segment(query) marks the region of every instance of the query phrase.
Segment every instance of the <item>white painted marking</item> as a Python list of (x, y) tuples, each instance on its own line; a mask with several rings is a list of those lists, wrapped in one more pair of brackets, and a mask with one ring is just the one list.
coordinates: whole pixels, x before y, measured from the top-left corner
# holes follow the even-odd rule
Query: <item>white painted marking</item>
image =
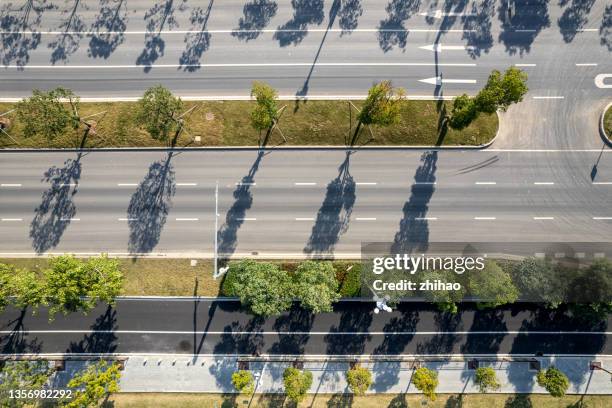
[(196, 218), (176, 218), (176, 221), (197, 221), (200, 219)]
[(8, 183), (2, 183), (4, 184), (0, 184), (0, 187), (21, 187), (22, 185), (23, 184), (19, 184), (15, 183), (14, 184)]
[(536, 258), (545, 258), (545, 253), (541, 253), (539, 252), (534, 254)]
[(598, 66), (598, 64), (596, 63), (576, 63), (575, 65), (579, 67), (588, 66)]
[(474, 220), (496, 220), (496, 217), (474, 217)]
[(552, 182), (535, 182), (532, 184), (537, 185), (553, 185), (556, 183)]
[(593, 185), (612, 185), (612, 182), (592, 182)]
[(122, 187), (127, 187), (136, 186), (139, 184), (135, 183), (117, 183), (117, 186)]
[(605, 253), (598, 252), (600, 253), (594, 253), (594, 258), (596, 259), (600, 258), (604, 258), (605, 257)]
[[(178, 64), (152, 64), (151, 67), (162, 69), (195, 68), (238, 68), (293, 67), (313, 67), (313, 62), (293, 62), (291, 63), (218, 63), (186, 64), (182, 65)], [(477, 63), (439, 63), (439, 64), (427, 62), (420, 63), (414, 62), (332, 62), (326, 63), (323, 62), (314, 64), (318, 67), (354, 67), (369, 66), (374, 67), (397, 66), (401, 67), (416, 66), (435, 66), (458, 67), (475, 67)], [(31, 69), (40, 70), (49, 69), (47, 70), (90, 69), (143, 69), (146, 65), (136, 65), (126, 64), (120, 65), (103, 64), (99, 65), (27, 65), (23, 66), (15, 65), (8, 65), (3, 68), (26, 70)]]
[(518, 64), (514, 64), (514, 66), (519, 67), (534, 67), (537, 65), (534, 63), (516, 63)]
[(294, 219), (297, 221), (314, 221), (314, 218), (310, 217), (299, 217)]
[(60, 218), (60, 221), (65, 222), (79, 221), (82, 219), (78, 218)]
[[(344, 30), (336, 28), (309, 28), (304, 30), (294, 29), (273, 29), (251, 30), (225, 30), (221, 29), (213, 30), (206, 30), (207, 33), (212, 34), (256, 33), (270, 33), (285, 32), (289, 33), (300, 32), (323, 33), (327, 32), (336, 33), (343, 33)], [(451, 29), (443, 30), (428, 28), (398, 29), (357, 28), (350, 31), (353, 33), (367, 33), (390, 32), (455, 32), (459, 33), (468, 32), (476, 32), (477, 30), (470, 29), (466, 30), (458, 29)], [(0, 31), (0, 35), (20, 34), (23, 35), (67, 35), (90, 34), (90, 31), (41, 31), (21, 30), (19, 31)], [(130, 31), (101, 31), (97, 33), (100, 35), (143, 35), (151, 33), (145, 30), (132, 30)], [(158, 32), (161, 35), (168, 35), (199, 34), (201, 30), (163, 30)]]
[(600, 31), (596, 28), (581, 28), (576, 30), (579, 32), (596, 32)]
[(373, 185), (377, 185), (377, 182), (357, 182), (356, 185), (361, 185), (366, 186)]
[(177, 186), (196, 186), (199, 184), (195, 183), (177, 183)]
[(476, 185), (496, 185), (496, 182), (491, 182), (486, 181), (482, 182), (475, 182)]
[(600, 74), (596, 76), (594, 80), (595, 84), (598, 88), (612, 88), (612, 81), (611, 79), (609, 84), (605, 84), (605, 79), (612, 78), (612, 74)]
[(318, 183), (314, 182), (295, 182), (294, 185), (297, 186), (314, 186)]
[(554, 217), (533, 217), (534, 220), (554, 220)]
[(246, 182), (236, 182), (236, 186), (255, 186), (258, 184), (255, 182), (250, 182), (252, 183)]
[(596, 220), (612, 220), (612, 217), (594, 217), (591, 219)]
[(565, 253), (561, 252), (558, 252), (554, 254), (554, 257), (557, 258), (563, 258), (565, 257)]
[(77, 186), (77, 183), (62, 183), (61, 182), (60, 187), (73, 187)]
[(513, 31), (518, 32), (529, 32), (527, 33), (536, 32), (538, 31), (535, 29), (516, 29)]
[(371, 218), (363, 217), (357, 217), (356, 220), (359, 221), (376, 221), (376, 218), (370, 217)]
[(586, 257), (586, 253), (582, 252), (576, 252), (575, 255), (576, 258), (582, 259)]
[(237, 218), (237, 220), (242, 221), (256, 221), (256, 218), (252, 217), (246, 217), (244, 218)]
[(440, 19), (443, 17), (462, 17), (473, 16), (476, 14), (472, 13), (465, 13), (449, 12), (445, 12), (440, 9), (436, 9), (438, 10), (424, 12), (420, 12), (419, 15), (436, 19)]
[(474, 84), (478, 82), (476, 80), (466, 79), (445, 79), (439, 76), (437, 77), (433, 77), (419, 80), (419, 82), (428, 83), (426, 84), (436, 85), (438, 86), (444, 84)]
[(412, 184), (421, 185), (435, 185), (438, 183), (436, 182), (415, 182)]
[(138, 220), (138, 218), (118, 218), (118, 221), (134, 221)]
[(23, 221), (23, 219), (21, 218), (2, 218), (1, 221), (6, 222), (14, 222)]
[(435, 221), (439, 219), (436, 217), (415, 217), (414, 219), (418, 221)]
[(452, 45), (442, 45), (441, 43), (438, 43), (419, 47), (421, 49), (427, 50), (429, 51), (441, 53), (444, 51), (457, 51), (474, 50), (477, 48), (473, 46), (459, 45), (454, 46)]
[(564, 99), (564, 96), (533, 96), (533, 99), (539, 100), (546, 99)]

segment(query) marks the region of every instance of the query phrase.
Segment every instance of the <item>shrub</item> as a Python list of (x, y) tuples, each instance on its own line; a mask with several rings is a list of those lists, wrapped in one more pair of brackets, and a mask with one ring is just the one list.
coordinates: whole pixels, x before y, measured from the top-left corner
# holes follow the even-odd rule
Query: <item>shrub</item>
[(466, 94), (456, 97), (453, 102), (453, 107), (449, 121), (449, 125), (454, 129), (461, 130), (468, 126), (478, 115), (478, 111), (473, 99)]
[(436, 399), (435, 391), (439, 383), (437, 373), (434, 371), (425, 367), (422, 367), (415, 370), (412, 381), (416, 388), (432, 401)]
[(244, 370), (238, 370), (232, 374), (232, 385), (241, 393), (246, 394), (250, 394), (254, 393), (255, 387), (254, 377), (250, 371)]
[(286, 394), (289, 399), (297, 403), (301, 402), (305, 397), (312, 384), (312, 373), (306, 370), (302, 371), (292, 367), (288, 367), (284, 372), (283, 376), (283, 380)]
[(367, 390), (372, 384), (372, 375), (370, 371), (366, 368), (359, 366), (355, 366), (357, 367), (352, 368), (346, 372), (346, 377), (348, 385), (352, 392), (356, 395), (364, 395)]
[(554, 397), (563, 397), (569, 387), (569, 381), (567, 376), (561, 371), (553, 366), (545, 370), (540, 370), (537, 375), (537, 384), (544, 388)]
[(501, 386), (497, 379), (495, 370), (490, 367), (478, 367), (475, 372), (475, 382), (478, 386), (481, 393), (485, 393), (489, 390), (495, 390), (500, 388)]
[(340, 297), (359, 297), (361, 290), (361, 264), (355, 264), (350, 270), (345, 273), (344, 279), (341, 283), (340, 290)]

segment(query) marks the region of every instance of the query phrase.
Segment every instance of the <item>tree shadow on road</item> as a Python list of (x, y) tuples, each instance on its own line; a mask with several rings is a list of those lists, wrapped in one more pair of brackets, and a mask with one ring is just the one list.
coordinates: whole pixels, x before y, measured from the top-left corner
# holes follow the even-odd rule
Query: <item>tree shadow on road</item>
[(190, 20), (191, 24), (198, 27), (198, 32), (186, 33), (184, 41), (187, 47), (179, 59), (180, 66), (184, 71), (193, 72), (201, 68), (200, 61), (203, 55), (209, 48), (211, 35), (207, 32), (206, 28), (213, 4), (214, 0), (210, 0), (207, 8), (196, 7), (192, 12)]
[(468, 55), (472, 58), (476, 58), (481, 56), (482, 52), (488, 53), (493, 45), (493, 37), (491, 32), (492, 22), (491, 20), (495, 13), (495, 0), (485, 0), (480, 3), (472, 3), (471, 7), (466, 15), (462, 16), (463, 30), (462, 38), (466, 41)]
[(417, 345), (416, 352), (418, 354), (428, 354), (432, 355), (437, 354), (453, 354), (455, 351), (455, 346), (460, 339), (461, 338), (452, 332), (462, 331), (462, 317), (461, 312), (453, 314), (446, 312), (439, 312), (433, 317), (438, 334), (433, 335), (426, 343), (421, 343)]
[(26, 340), (26, 336), (32, 336), (27, 334), (23, 322), (27, 309), (21, 309), (18, 317), (11, 321), (9, 321), (7, 325), (0, 327), (2, 331), (10, 330), (9, 334), (0, 335), (0, 354), (6, 354), (40, 353), (42, 349), (42, 343), (35, 337), (31, 340)]
[(561, 0), (558, 5), (561, 7), (567, 6), (561, 16), (557, 21), (561, 33), (565, 42), (568, 43), (574, 39), (580, 29), (584, 28), (588, 21), (588, 15), (596, 0)]
[(249, 41), (258, 38), (262, 31), (276, 14), (278, 9), (278, 5), (275, 1), (265, 0), (253, 0), (243, 6), (243, 16), (239, 19), (238, 26), (232, 33), (232, 36), (244, 41)]
[[(340, 323), (331, 327), (328, 334), (324, 336), (324, 341), (327, 346), (326, 354), (331, 355), (359, 355), (364, 354), (366, 344), (373, 337), (369, 334), (354, 334), (354, 332), (359, 332), (368, 333), (373, 320), (373, 305), (363, 303), (357, 306), (353, 305), (339, 304), (334, 305), (336, 312), (340, 312)], [(350, 334), (341, 334), (348, 332)]]
[(339, 18), (339, 25), (341, 29), (341, 35), (349, 34), (358, 27), (358, 21), (359, 17), (363, 14), (363, 9), (361, 4), (361, 0), (342, 0), (340, 6), (338, 14)]
[(240, 324), (237, 320), (225, 326), (219, 342), (214, 347), (213, 354), (239, 354), (256, 356), (260, 355), (264, 344), (264, 337), (262, 332), (262, 328), (266, 318), (258, 316), (252, 318), (245, 324)]
[(281, 47), (285, 47), (291, 45), (298, 45), (306, 36), (308, 32), (308, 25), (313, 24), (320, 25), (323, 21), (325, 16), (324, 11), (324, 4), (323, 0), (292, 0), (291, 4), (294, 10), (293, 18), (282, 26), (279, 26), (273, 38), (278, 41)]
[[(40, 43), (41, 39), (41, 35), (39, 28), (42, 18), (44, 12), (57, 8), (52, 3), (45, 0), (29, 0), (16, 11), (11, 11), (12, 3), (6, 4), (0, 8), (0, 30), (4, 32), (0, 37), (2, 48), (0, 52), (1, 59), (1, 63), (6, 66), (13, 64), (21, 69), (29, 62), (30, 56), (30, 52), (36, 49)], [(30, 34), (25, 34), (26, 30)]]
[(417, 169), (415, 174), (410, 197), (403, 207), (403, 216), (399, 226), (399, 230), (396, 234), (391, 248), (393, 253), (410, 253), (413, 251), (423, 251), (428, 248), (429, 240), (429, 226), (427, 218), (429, 207), (429, 203), (435, 191), (436, 174), (438, 155), (438, 151), (427, 151), (421, 157), (421, 164)]
[(599, 30), (600, 38), (600, 45), (607, 47), (608, 51), (612, 51), (612, 5), (606, 7), (602, 19), (602, 23)]
[(89, 10), (87, 6), (82, 0), (72, 0), (72, 7), (62, 12), (66, 17), (65, 21), (60, 24), (58, 30), (64, 31), (57, 36), (55, 40), (49, 43), (48, 47), (53, 50), (51, 56), (51, 63), (55, 64), (59, 61), (66, 63), (71, 55), (78, 50), (80, 41), (86, 29), (84, 18), (79, 14), (79, 10), (82, 6), (85, 10)]
[(35, 210), (35, 214), (30, 226), (29, 234), (32, 241), (33, 249), (40, 254), (58, 245), (64, 232), (76, 214), (76, 207), (73, 201), (78, 191), (78, 185), (81, 175), (81, 153), (78, 153), (76, 160), (70, 159), (66, 160), (62, 168), (54, 166), (48, 169), (44, 174), (42, 181), (50, 184), (49, 189), (43, 193), (41, 204)]
[(378, 39), (381, 49), (385, 52), (391, 51), (395, 46), (404, 50), (407, 44), (407, 39), (409, 33), (403, 23), (419, 10), (421, 4), (421, 0), (391, 0), (386, 7), (388, 15), (387, 19), (381, 20), (378, 29)]
[(296, 334), (279, 336), (279, 340), (272, 345), (269, 350), (269, 354), (294, 355), (300, 355), (304, 354), (306, 344), (311, 336), (307, 333), (311, 330), (314, 319), (314, 313), (304, 309), (296, 304), (294, 304), (289, 312), (284, 314), (277, 318), (272, 328), (279, 333), (292, 332), (303, 332), (307, 334)]
[(317, 255), (324, 254), (333, 254), (333, 250), (341, 235), (345, 233), (348, 229), (353, 207), (356, 199), (355, 188), (356, 184), (349, 171), (351, 152), (347, 152), (345, 159), (339, 168), (339, 175), (328, 184), (324, 200), (319, 210), (307, 244), (304, 249), (304, 253)]
[(84, 335), (83, 339), (77, 342), (71, 342), (65, 353), (114, 353), (118, 346), (117, 341), (118, 339), (114, 332), (117, 328), (117, 323), (116, 312), (111, 306), (107, 306), (105, 312), (96, 318), (95, 322), (91, 327), (91, 333)]
[(496, 354), (499, 352), (501, 343), (507, 335), (506, 333), (500, 333), (508, 330), (505, 320), (505, 310), (493, 309), (491, 310), (477, 310), (474, 315), (473, 322), (468, 332), (499, 332), (497, 333), (484, 334), (480, 333), (468, 334), (464, 345), (462, 346), (461, 351), (464, 354)]
[(253, 201), (253, 196), (251, 190), (255, 182), (255, 177), (264, 154), (264, 150), (260, 150), (255, 161), (247, 173), (237, 185), (233, 193), (234, 202), (226, 214), (225, 222), (218, 231), (218, 252), (220, 256), (228, 257), (235, 252), (237, 244), (237, 234), (244, 221), (247, 211), (251, 208)]
[(500, 2), (498, 9), (498, 14), (501, 24), (501, 31), (497, 40), (505, 45), (506, 51), (509, 55), (514, 55), (518, 53), (522, 56), (526, 53), (530, 52), (532, 43), (542, 30), (550, 26), (550, 19), (548, 9), (548, 0), (529, 0), (529, 7), (517, 7), (513, 8), (514, 14), (508, 18), (508, 10), (507, 1)]
[(125, 32), (127, 24), (127, 0), (99, 0), (100, 8), (98, 16), (91, 29), (88, 56), (94, 58), (108, 58), (125, 39)]
[(187, 10), (186, 0), (162, 0), (149, 9), (145, 14), (144, 18), (146, 22), (145, 46), (142, 52), (136, 60), (136, 64), (144, 66), (144, 72), (148, 73), (157, 59), (164, 55), (165, 43), (162, 37), (162, 33), (165, 29), (170, 30), (178, 27), (178, 23), (175, 17), (177, 10), (180, 12)]
[(166, 222), (168, 214), (172, 205), (172, 199), (176, 192), (175, 173), (171, 161), (174, 152), (169, 152), (165, 160), (153, 162), (150, 166), (148, 172), (137, 188), (136, 192), (132, 195), (127, 212), (130, 233), (128, 247), (130, 253), (134, 254), (151, 252), (159, 242), (161, 232)]

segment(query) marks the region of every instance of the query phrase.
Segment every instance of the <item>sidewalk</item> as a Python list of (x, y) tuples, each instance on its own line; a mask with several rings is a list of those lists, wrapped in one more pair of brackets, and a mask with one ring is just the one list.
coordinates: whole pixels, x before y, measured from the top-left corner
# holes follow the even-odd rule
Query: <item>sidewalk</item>
[[(237, 357), (169, 356), (130, 356), (126, 362), (120, 385), (123, 392), (199, 392), (224, 393), (234, 392), (231, 382), (231, 375), (238, 367)], [(590, 371), (589, 365), (592, 360), (600, 361), (605, 369), (612, 371), (612, 356), (584, 356), (578, 357), (547, 356), (537, 358), (543, 368), (555, 365), (570, 378), (569, 394), (612, 394), (611, 375), (601, 370)], [(413, 371), (408, 362), (381, 361), (361, 364), (372, 371), (374, 382), (369, 392), (378, 393), (419, 393), (410, 382)], [(536, 370), (529, 370), (529, 362), (500, 361), (480, 363), (494, 368), (502, 386), (497, 393), (546, 393), (535, 381)], [(479, 393), (473, 382), (474, 370), (468, 370), (467, 361), (430, 361), (422, 364), (438, 372), (439, 380), (438, 393)], [(313, 372), (313, 383), (310, 393), (329, 393), (348, 392), (344, 374), (350, 365), (346, 362), (318, 361), (305, 361), (304, 368)], [(283, 391), (282, 375), (289, 362), (260, 362), (250, 362), (250, 370), (254, 373), (257, 383), (256, 393), (278, 393)], [(66, 361), (66, 372), (59, 373), (54, 380), (56, 386), (64, 385), (71, 374), (83, 368), (86, 362), (80, 361)]]

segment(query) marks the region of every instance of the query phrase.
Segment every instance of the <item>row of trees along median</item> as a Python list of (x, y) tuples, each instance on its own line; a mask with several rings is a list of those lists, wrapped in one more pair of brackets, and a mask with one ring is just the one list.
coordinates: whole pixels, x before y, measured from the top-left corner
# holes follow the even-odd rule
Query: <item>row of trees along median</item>
[[(49, 91), (34, 90), (32, 96), (21, 100), (16, 106), (16, 117), (24, 137), (42, 136), (50, 143), (71, 129), (80, 137), (75, 147), (85, 148), (89, 135), (97, 135), (97, 123), (105, 117), (108, 111), (101, 111), (85, 116), (80, 115), (80, 98), (68, 89), (60, 87)], [(445, 127), (448, 122), (453, 129), (463, 129), (473, 122), (480, 112), (493, 113), (497, 110), (505, 110), (513, 103), (520, 102), (527, 91), (527, 74), (512, 66), (503, 75), (498, 71), (492, 72), (485, 87), (473, 98), (465, 94), (454, 99), (451, 115), (444, 114), (441, 121)], [(137, 103), (134, 119), (141, 128), (146, 130), (153, 139), (174, 147), (182, 132), (187, 132), (186, 118), (197, 109), (198, 105), (186, 110), (182, 100), (161, 84), (146, 90), (143, 96)], [(392, 86), (391, 80), (373, 84), (361, 106), (349, 102), (350, 110), (355, 111), (356, 122), (346, 135), (345, 144), (349, 146), (363, 145), (376, 140), (371, 126), (386, 127), (399, 123), (401, 116), (401, 109), (406, 97), (406, 90)], [(253, 129), (259, 132), (259, 145), (265, 146), (274, 130), (282, 136), (283, 142), (288, 142), (279, 124), (286, 106), (279, 107), (278, 92), (263, 82), (255, 81), (251, 90), (251, 97), (255, 102), (250, 114), (250, 122)], [(0, 131), (18, 144), (10, 134), (9, 121), (4, 121)]]
[(113, 305), (116, 297), (120, 294), (123, 282), (123, 275), (120, 269), (118, 260), (104, 256), (81, 260), (68, 255), (52, 258), (49, 262), (49, 267), (39, 273), (31, 270), (15, 268), (11, 265), (0, 264), (0, 312), (9, 304), (16, 308), (22, 309), (31, 308), (35, 311), (41, 306), (47, 306), (50, 321), (58, 313), (66, 314), (79, 311), (86, 313), (93, 309), (98, 303), (102, 302)]
[[(313, 382), (312, 373), (307, 370), (301, 370), (293, 367), (289, 367), (284, 370), (283, 381), (286, 395), (292, 402), (299, 403), (303, 401)], [(569, 387), (569, 379), (562, 371), (552, 366), (537, 372), (536, 377), (537, 383), (554, 397), (563, 397)], [(435, 401), (437, 397), (436, 392), (439, 383), (438, 372), (423, 366), (415, 369), (411, 377), (411, 383), (431, 401)], [(359, 364), (355, 365), (345, 372), (345, 378), (349, 389), (354, 395), (363, 396), (373, 384), (372, 372)], [(473, 382), (481, 393), (500, 390), (501, 386), (494, 367), (479, 367), (474, 371)], [(256, 390), (255, 378), (250, 370), (238, 370), (232, 374), (232, 384), (239, 393), (250, 397)]]

